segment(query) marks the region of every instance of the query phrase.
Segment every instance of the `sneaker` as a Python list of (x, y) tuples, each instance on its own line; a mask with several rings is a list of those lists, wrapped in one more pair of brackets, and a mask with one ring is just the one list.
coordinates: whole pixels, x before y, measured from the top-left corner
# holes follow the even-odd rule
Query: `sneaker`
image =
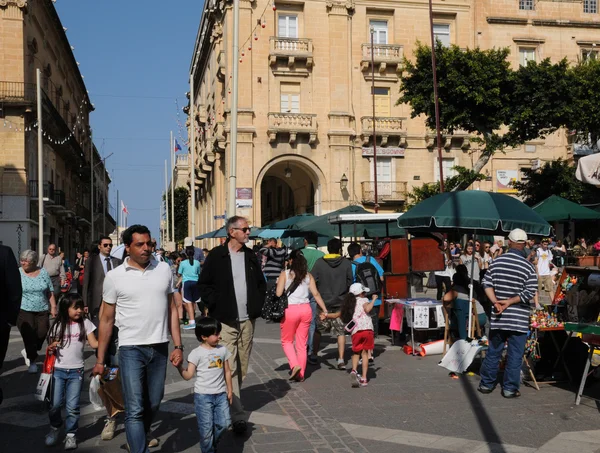
[(502, 390), (501, 393), (501, 395), (505, 398), (517, 398), (521, 396), (521, 394), (519, 391), (515, 391), (511, 392)]
[(36, 363), (32, 363), (29, 367), (28, 369), (28, 373), (31, 374), (37, 374), (38, 372), (38, 367)]
[(362, 387), (366, 387), (368, 384), (368, 382), (366, 378), (361, 378), (359, 382), (359, 386)]
[(370, 366), (373, 366), (374, 364), (374, 358), (372, 357), (368, 359), (370, 360), (368, 361)]
[(360, 375), (354, 370), (352, 370), (350, 374), (351, 387), (354, 388), (358, 388), (360, 385)]
[(105, 426), (102, 431), (101, 435), (101, 439), (107, 441), (108, 441), (113, 439), (115, 435), (116, 425), (116, 421), (115, 419), (107, 418), (105, 421)]
[(340, 370), (344, 370), (346, 369), (344, 359), (339, 358), (337, 361), (337, 368)]
[(27, 358), (26, 350), (24, 349), (21, 350), (21, 355), (22, 355), (25, 361), (26, 366), (29, 367), (30, 365), (30, 361), (28, 357)]
[(67, 450), (73, 450), (77, 448), (77, 442), (74, 434), (67, 434), (65, 441), (65, 445), (64, 449)]
[(313, 354), (308, 356), (308, 363), (312, 365), (318, 365), (318, 356)]
[(148, 441), (148, 447), (150, 448), (154, 448), (159, 446), (159, 439), (150, 436), (149, 435), (147, 439)]
[(50, 432), (46, 435), (45, 440), (45, 445), (49, 447), (51, 447), (57, 445), (59, 441), (60, 433), (60, 429), (58, 428), (51, 427)]
[(195, 321), (194, 323), (186, 323), (186, 324), (183, 328), (183, 330), (194, 330), (196, 326), (196, 325)]
[(489, 394), (493, 392), (494, 388), (484, 387), (486, 386), (480, 385), (479, 385), (477, 389), (478, 391), (479, 392), (483, 394)]

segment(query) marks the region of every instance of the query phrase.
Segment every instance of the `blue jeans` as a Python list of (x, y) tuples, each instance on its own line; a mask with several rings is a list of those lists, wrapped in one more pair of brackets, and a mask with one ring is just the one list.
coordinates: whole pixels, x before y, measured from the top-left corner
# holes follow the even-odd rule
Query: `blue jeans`
[(226, 392), (215, 394), (204, 394), (194, 393), (194, 402), (200, 438), (200, 449), (202, 453), (214, 453), (216, 450), (216, 446), (222, 434), (227, 430), (231, 423), (229, 405)]
[(67, 369), (55, 368), (53, 374), (53, 393), (52, 406), (49, 412), (49, 417), (51, 426), (57, 428), (61, 427), (63, 422), (61, 414), (62, 407), (66, 407), (66, 413), (65, 432), (71, 434), (75, 434), (78, 428), (78, 423), (80, 416), (80, 397), (83, 380), (84, 368), (72, 369)]
[(508, 343), (503, 389), (507, 393), (511, 393), (519, 390), (520, 386), (520, 374), (523, 356), (527, 337), (527, 334), (513, 331), (501, 330), (490, 330), (489, 347), (480, 370), (481, 380), (480, 386), (491, 388), (495, 387), (502, 352), (505, 342), (509, 342)]
[(315, 299), (311, 294), (310, 299), (310, 305), (312, 312), (312, 321), (310, 325), (309, 330), (307, 342), (308, 348), (308, 356), (313, 355), (313, 346), (314, 334), (316, 329), (317, 323), (317, 304)]
[(125, 409), (125, 431), (131, 453), (149, 453), (146, 436), (150, 430), (150, 426), (163, 398), (168, 354), (168, 342), (154, 345), (119, 346), (119, 358), (122, 387)]
[(454, 301), (452, 312), (452, 317), (458, 331), (459, 339), (465, 339), (468, 337), (467, 326), (469, 318), (469, 301), (464, 299), (457, 298)]

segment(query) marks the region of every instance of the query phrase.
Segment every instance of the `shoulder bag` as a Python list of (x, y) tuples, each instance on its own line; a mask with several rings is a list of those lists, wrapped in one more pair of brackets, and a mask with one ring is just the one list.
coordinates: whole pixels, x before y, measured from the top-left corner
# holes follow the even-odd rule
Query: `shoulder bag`
[(268, 292), (265, 299), (261, 313), (261, 317), (266, 320), (277, 322), (281, 322), (288, 306), (288, 297), (298, 288), (299, 284), (295, 282), (293, 282), (288, 289), (280, 296), (276, 296), (276, 291), (277, 285), (273, 286)]

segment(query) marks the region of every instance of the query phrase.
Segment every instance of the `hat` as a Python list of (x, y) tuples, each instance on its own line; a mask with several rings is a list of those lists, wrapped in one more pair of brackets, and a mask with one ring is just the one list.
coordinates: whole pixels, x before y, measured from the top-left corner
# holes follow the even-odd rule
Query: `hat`
[(193, 239), (190, 237), (186, 237), (184, 240), (184, 247), (193, 246)]
[(525, 231), (521, 229), (517, 228), (512, 230), (509, 234), (508, 238), (511, 242), (518, 243), (524, 243), (527, 239), (527, 235)]
[(364, 286), (360, 283), (355, 283), (350, 286), (349, 291), (351, 293), (357, 296), (364, 292), (365, 293), (366, 293), (370, 292), (369, 288), (368, 288)]

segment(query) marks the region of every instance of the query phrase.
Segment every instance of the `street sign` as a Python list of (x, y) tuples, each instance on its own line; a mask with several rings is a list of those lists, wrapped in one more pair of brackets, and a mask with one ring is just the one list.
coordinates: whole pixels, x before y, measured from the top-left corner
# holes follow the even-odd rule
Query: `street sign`
[(220, 219), (224, 219), (227, 217), (224, 215), (215, 215), (214, 218), (216, 220)]

